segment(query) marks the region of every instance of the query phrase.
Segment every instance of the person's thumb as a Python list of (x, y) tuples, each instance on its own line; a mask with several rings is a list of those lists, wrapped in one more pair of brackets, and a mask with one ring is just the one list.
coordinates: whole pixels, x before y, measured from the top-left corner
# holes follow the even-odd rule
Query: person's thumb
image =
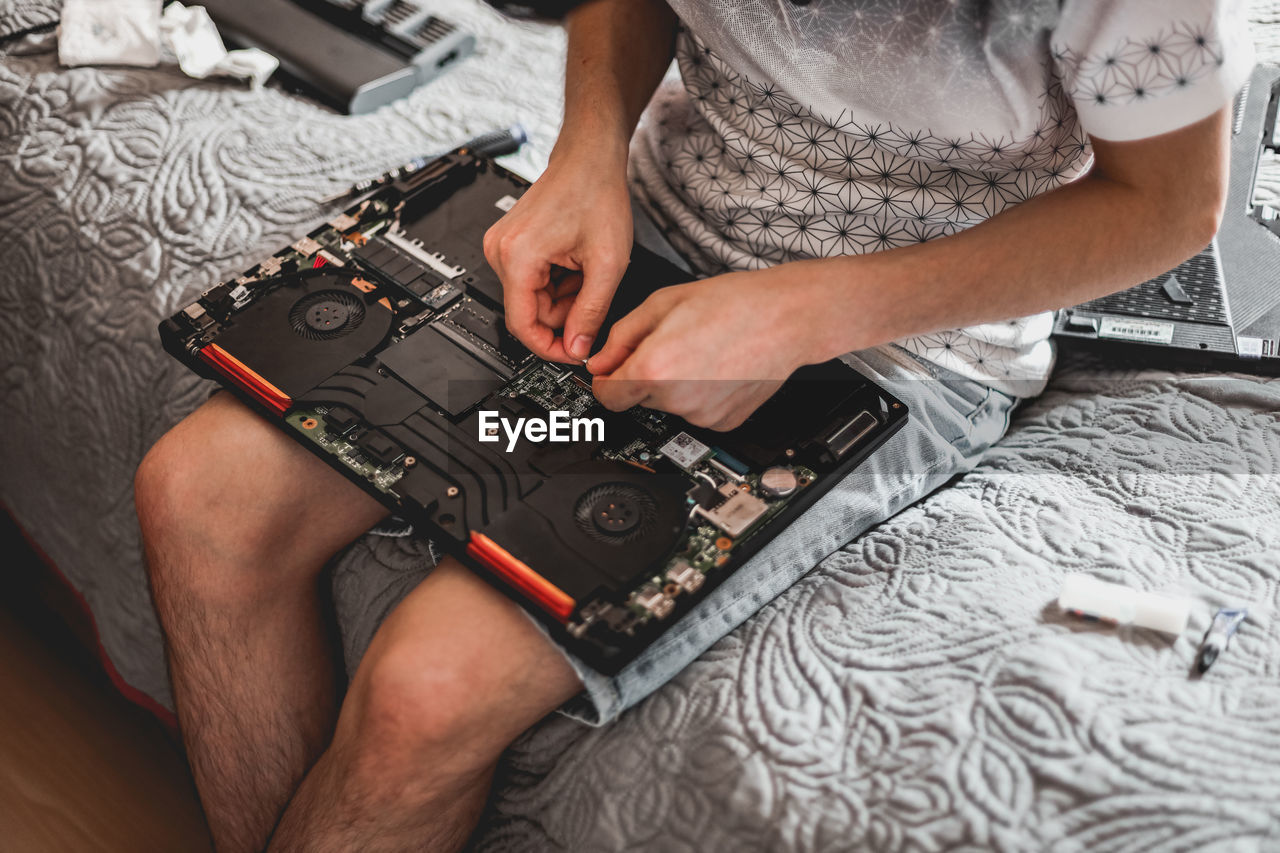
[(563, 337), (566, 351), (574, 358), (585, 359), (590, 355), (592, 344), (606, 316), (614, 294), (626, 269), (627, 257), (615, 258), (597, 255), (586, 260), (583, 265), (581, 290), (576, 294), (565, 322)]

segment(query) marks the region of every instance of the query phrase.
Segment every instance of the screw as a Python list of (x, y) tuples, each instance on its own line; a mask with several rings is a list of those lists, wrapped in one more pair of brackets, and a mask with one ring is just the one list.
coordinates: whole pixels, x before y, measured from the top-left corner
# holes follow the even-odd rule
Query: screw
[(410, 456), (406, 456), (403, 461), (404, 467), (409, 468), (414, 467), (417, 463), (416, 457)]
[(446, 491), (446, 495), (451, 498), (457, 497), (459, 493), (459, 489), (454, 486), (449, 486)]

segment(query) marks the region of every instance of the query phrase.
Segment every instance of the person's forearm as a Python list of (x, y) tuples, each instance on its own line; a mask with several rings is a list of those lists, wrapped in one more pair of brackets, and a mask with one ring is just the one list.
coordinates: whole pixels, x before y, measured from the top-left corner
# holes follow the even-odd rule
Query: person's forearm
[(628, 143), (642, 112), (672, 60), (676, 17), (663, 0), (594, 0), (575, 9), (567, 18), (568, 45), (566, 69), (564, 120), (553, 156), (605, 156), (616, 163), (625, 164)]
[(1213, 232), (1175, 210), (1159, 209), (1132, 191), (1100, 179), (1090, 178), (1031, 200), (955, 236), (868, 256), (830, 259), (833, 287), (846, 295), (843, 301), (856, 316), (846, 339), (832, 342), (838, 353), (928, 332), (1003, 320), (1074, 305), (1127, 287), (1170, 269), (1208, 244)]
[[(875, 254), (800, 262), (795, 280), (817, 282), (819, 300), (842, 306), (841, 317), (826, 321), (815, 334), (813, 361), (919, 334), (1014, 318), (1074, 305), (1130, 286), (1164, 272), (1205, 247), (1215, 232), (1225, 194), (1225, 174), (1208, 164), (1205, 177), (1157, 181), (1143, 187), (1099, 171), (1075, 183), (1027, 201), (957, 235)], [(1187, 161), (1174, 156), (1178, 168), (1186, 168)]]

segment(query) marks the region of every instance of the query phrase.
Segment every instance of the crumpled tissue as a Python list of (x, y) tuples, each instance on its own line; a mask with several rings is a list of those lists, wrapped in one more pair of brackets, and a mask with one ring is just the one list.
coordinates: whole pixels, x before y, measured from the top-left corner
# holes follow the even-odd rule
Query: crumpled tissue
[(172, 2), (161, 11), (161, 0), (65, 0), (59, 30), (59, 60), (64, 66), (109, 65), (157, 66), (161, 61), (175, 62), (184, 73), (195, 78), (223, 76), (247, 80), (255, 87), (261, 85), (278, 67), (278, 59), (256, 48), (228, 51), (205, 7)]
[(161, 0), (64, 0), (59, 29), (58, 48), (60, 62), (67, 66), (92, 65), (130, 65), (150, 67), (159, 64)]
[(187, 7), (178, 2), (172, 2), (165, 9), (160, 23), (161, 35), (182, 71), (190, 77), (227, 76), (249, 80), (254, 87), (261, 85), (278, 68), (279, 60), (258, 48), (250, 48), (227, 51), (213, 22), (203, 6)]

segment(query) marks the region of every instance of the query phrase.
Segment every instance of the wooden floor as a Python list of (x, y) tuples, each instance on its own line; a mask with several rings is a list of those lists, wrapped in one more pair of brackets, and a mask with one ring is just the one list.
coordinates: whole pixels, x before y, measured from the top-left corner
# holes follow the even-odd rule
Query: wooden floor
[[(0, 605), (0, 848), (11, 853), (45, 853), (49, 851), (173, 851), (201, 853), (212, 848), (184, 758), (157, 720), (116, 693), (95, 662), (64, 626), (51, 624), (57, 617), (6, 597)], [(0, 562), (11, 562), (13, 541), (9, 541)]]

